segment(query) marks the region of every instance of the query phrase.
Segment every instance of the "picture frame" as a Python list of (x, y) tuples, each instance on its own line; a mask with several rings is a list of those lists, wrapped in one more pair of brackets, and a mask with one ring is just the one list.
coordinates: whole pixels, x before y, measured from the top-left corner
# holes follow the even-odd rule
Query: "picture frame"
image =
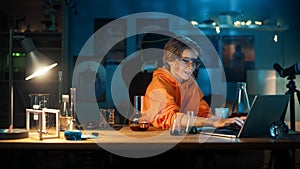
[[(104, 59), (105, 64), (119, 64), (127, 55), (127, 40), (122, 38), (126, 37), (127, 31), (127, 20), (125, 19), (120, 19), (116, 22), (113, 21), (117, 18), (96, 18), (94, 21), (94, 34), (95, 32), (94, 41), (94, 55), (96, 56), (100, 56), (104, 55), (103, 61)], [(98, 39), (105, 39), (105, 43), (99, 43)], [(116, 42), (116, 44), (109, 49), (106, 53), (105, 49), (109, 47)], [(99, 29), (104, 29), (101, 31), (105, 33), (100, 34), (96, 33)], [(103, 27), (107, 24), (109, 24), (109, 26), (107, 27)], [(121, 38), (121, 42), (117, 40)]]
[(222, 61), (225, 72), (227, 82), (246, 82), (247, 77), (247, 70), (253, 70), (255, 67), (255, 59), (254, 40), (254, 36), (252, 35), (244, 35), (242, 36), (223, 36), (222, 39)]
[[(95, 100), (96, 99), (92, 96), (95, 96), (98, 103), (102, 102), (106, 102), (106, 98), (107, 78), (107, 72), (104, 64), (100, 63), (99, 62), (95, 57), (84, 56), (78, 57), (79, 56), (74, 56), (74, 68), (76, 63), (76, 69), (74, 69), (73, 73), (73, 78), (72, 80), (73, 86), (78, 88), (77, 93), (78, 97), (78, 101), (85, 102), (91, 102)], [(91, 76), (95, 74), (96, 76), (94, 77)], [(90, 85), (94, 85), (94, 87), (92, 86)]]

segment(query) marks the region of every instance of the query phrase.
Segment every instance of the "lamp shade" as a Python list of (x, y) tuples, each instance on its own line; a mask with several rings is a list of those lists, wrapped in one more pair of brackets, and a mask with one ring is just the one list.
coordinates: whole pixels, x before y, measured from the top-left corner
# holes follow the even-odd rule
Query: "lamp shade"
[(55, 67), (58, 63), (49, 58), (37, 50), (31, 38), (27, 38), (23, 40), (22, 39), (21, 44), (23, 48), (27, 54), (26, 71), (26, 76), (25, 80), (29, 80), (42, 74)]

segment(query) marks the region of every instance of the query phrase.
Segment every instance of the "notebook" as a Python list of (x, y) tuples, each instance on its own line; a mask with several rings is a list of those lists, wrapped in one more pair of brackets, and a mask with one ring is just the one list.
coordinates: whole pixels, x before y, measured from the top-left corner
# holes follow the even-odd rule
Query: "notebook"
[(234, 129), (226, 127), (220, 128), (207, 128), (203, 127), (198, 129), (203, 134), (207, 134), (215, 136), (219, 136), (235, 138), (250, 137), (266, 136), (269, 132), (270, 127), (273, 122), (279, 120), (284, 120), (290, 96), (286, 95), (258, 95), (255, 96), (251, 106), (250, 112), (248, 113), (247, 118), (243, 126), (238, 129)]

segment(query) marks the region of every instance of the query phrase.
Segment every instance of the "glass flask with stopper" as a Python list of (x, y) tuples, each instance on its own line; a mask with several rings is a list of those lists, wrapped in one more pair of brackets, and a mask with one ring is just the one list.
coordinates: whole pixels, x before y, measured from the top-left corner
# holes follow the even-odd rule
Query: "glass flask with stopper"
[(234, 117), (247, 116), (250, 110), (250, 105), (248, 96), (246, 87), (247, 87), (245, 82), (237, 82), (236, 100), (235, 101), (234, 106), (233, 104), (232, 115), (230, 116)]
[(133, 114), (129, 117), (129, 126), (131, 130), (136, 131), (145, 131), (149, 129), (150, 123), (148, 117), (145, 115), (143, 115), (143, 100), (144, 96), (134, 96), (134, 110)]

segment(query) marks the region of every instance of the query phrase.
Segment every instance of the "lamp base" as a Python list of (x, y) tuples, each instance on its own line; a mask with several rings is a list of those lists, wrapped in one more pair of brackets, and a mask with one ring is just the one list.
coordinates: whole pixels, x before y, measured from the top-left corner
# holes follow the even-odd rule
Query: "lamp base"
[(29, 137), (29, 133), (28, 130), (24, 129), (14, 129), (10, 132), (5, 132), (1, 131), (0, 134), (0, 140), (16, 139), (28, 138)]

